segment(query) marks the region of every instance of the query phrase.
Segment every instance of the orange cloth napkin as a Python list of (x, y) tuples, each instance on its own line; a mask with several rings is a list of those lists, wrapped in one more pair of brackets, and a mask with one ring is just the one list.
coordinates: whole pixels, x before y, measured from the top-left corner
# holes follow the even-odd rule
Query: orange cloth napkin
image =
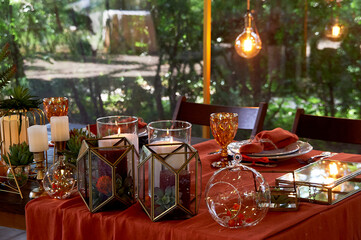
[(246, 154), (263, 152), (261, 151), (265, 150), (271, 150), (276, 149), (283, 148), (297, 141), (298, 140), (298, 136), (297, 135), (290, 132), (281, 128), (275, 128), (274, 130), (266, 131), (259, 132), (251, 142), (250, 144), (247, 144), (240, 147), (240, 152)]

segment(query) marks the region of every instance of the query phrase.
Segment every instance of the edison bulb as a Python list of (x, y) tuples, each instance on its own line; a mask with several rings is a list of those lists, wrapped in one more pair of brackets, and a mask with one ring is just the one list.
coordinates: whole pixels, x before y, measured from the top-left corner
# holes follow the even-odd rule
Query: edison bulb
[(251, 58), (257, 55), (262, 48), (262, 44), (261, 39), (258, 33), (252, 16), (250, 12), (246, 12), (248, 13), (245, 16), (245, 27), (243, 31), (236, 39), (235, 44), (235, 48), (238, 55), (245, 58)]
[(341, 27), (337, 24), (333, 26), (332, 27), (332, 36), (336, 38), (339, 37), (339, 36), (341, 32)]
[(245, 58), (251, 58), (257, 55), (262, 48), (262, 44), (259, 35), (255, 32), (254, 32), (252, 28), (247, 28), (238, 36), (235, 42), (235, 48), (238, 55)]
[(333, 20), (326, 26), (325, 31), (325, 36), (330, 40), (335, 41), (339, 41), (345, 36), (346, 32), (344, 25), (340, 24), (338, 21), (338, 19), (334, 20)]

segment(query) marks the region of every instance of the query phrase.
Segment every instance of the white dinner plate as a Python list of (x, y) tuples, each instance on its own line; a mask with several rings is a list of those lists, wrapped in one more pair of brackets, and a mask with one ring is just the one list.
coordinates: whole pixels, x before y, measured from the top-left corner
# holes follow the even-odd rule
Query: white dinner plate
[[(297, 142), (293, 144), (297, 146), (297, 149), (293, 146), (291, 147), (292, 151), (290, 149), (286, 150), (283, 151), (288, 153), (277, 155), (262, 155), (255, 156), (254, 154), (250, 154), (247, 156), (256, 157), (268, 157), (269, 159), (278, 160), (276, 159), (283, 160), (291, 158), (305, 154), (311, 151), (313, 148), (308, 142), (298, 141)], [(248, 139), (243, 141), (237, 142), (232, 142), (232, 143), (228, 145), (228, 154), (232, 156), (239, 153), (239, 148), (243, 145), (249, 143)]]

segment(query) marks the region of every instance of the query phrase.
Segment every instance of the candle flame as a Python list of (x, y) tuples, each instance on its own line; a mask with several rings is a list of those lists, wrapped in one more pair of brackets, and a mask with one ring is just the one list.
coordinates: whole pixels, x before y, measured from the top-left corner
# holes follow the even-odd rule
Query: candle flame
[(167, 127), (167, 136), (169, 136), (169, 129)]
[(338, 174), (338, 170), (337, 165), (336, 163), (331, 163), (329, 166), (329, 171), (331, 176), (336, 176)]

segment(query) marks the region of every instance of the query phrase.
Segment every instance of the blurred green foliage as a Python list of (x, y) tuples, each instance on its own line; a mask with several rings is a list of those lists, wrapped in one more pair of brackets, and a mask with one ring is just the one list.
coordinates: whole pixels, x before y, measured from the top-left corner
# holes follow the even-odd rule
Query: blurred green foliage
[[(80, 2), (71, 0), (61, 1), (11, 1), (1, 0), (0, 23), (1, 39), (0, 43), (13, 42), (13, 54), (17, 48), (22, 55), (17, 55), (18, 61), (26, 67), (24, 71), (32, 69), (32, 62), (40, 59), (45, 62), (64, 61), (71, 61), (75, 63), (90, 62), (96, 64), (123, 64), (112, 55), (105, 51), (102, 31), (96, 31), (93, 19), (98, 19), (102, 25), (102, 13), (106, 10), (146, 10), (151, 14), (155, 29), (157, 52), (147, 52), (146, 41), (133, 41), (135, 51), (124, 49), (127, 55), (154, 56), (158, 59), (153, 68), (154, 76), (142, 76), (140, 68), (138, 77), (117, 76), (100, 73), (97, 77), (81, 78), (53, 78), (49, 81), (33, 78), (17, 76), (17, 81), (21, 84), (30, 87), (32, 94), (42, 97), (57, 96), (66, 96), (70, 98), (69, 114), (72, 122), (93, 123), (98, 116), (117, 114), (127, 114), (141, 116), (147, 121), (163, 118), (170, 118), (175, 105), (177, 96), (185, 94), (190, 101), (201, 101), (203, 88), (202, 72), (203, 30), (203, 0), (139, 0), (135, 1), (95, 0), (89, 1), (90, 5), (80, 8), (73, 7)], [(286, 129), (291, 129), (296, 107), (303, 107), (307, 113), (352, 118), (361, 118), (361, 55), (360, 51), (361, 39), (359, 35), (361, 31), (361, 0), (344, 0), (339, 4), (335, 1), (315, 0), (305, 1), (301, 0), (287, 1), (275, 0), (251, 1), (251, 8), (254, 14), (257, 27), (263, 41), (263, 48), (259, 55), (252, 59), (247, 60), (238, 56), (233, 48), (234, 40), (243, 28), (243, 17), (246, 11), (246, 1), (229, 1), (213, 0), (212, 5), (212, 62), (211, 85), (212, 103), (226, 105), (257, 106), (260, 101), (269, 102), (269, 108), (266, 119), (265, 128), (269, 129), (280, 126)], [(336, 15), (349, 31), (336, 48), (329, 47), (335, 45), (324, 41), (324, 27)], [(304, 42), (305, 31), (303, 24), (307, 13), (307, 44)], [(140, 32), (149, 34), (150, 29), (144, 28)], [(306, 13), (304, 3), (308, 2)], [(137, 28), (136, 24), (131, 28)]]

